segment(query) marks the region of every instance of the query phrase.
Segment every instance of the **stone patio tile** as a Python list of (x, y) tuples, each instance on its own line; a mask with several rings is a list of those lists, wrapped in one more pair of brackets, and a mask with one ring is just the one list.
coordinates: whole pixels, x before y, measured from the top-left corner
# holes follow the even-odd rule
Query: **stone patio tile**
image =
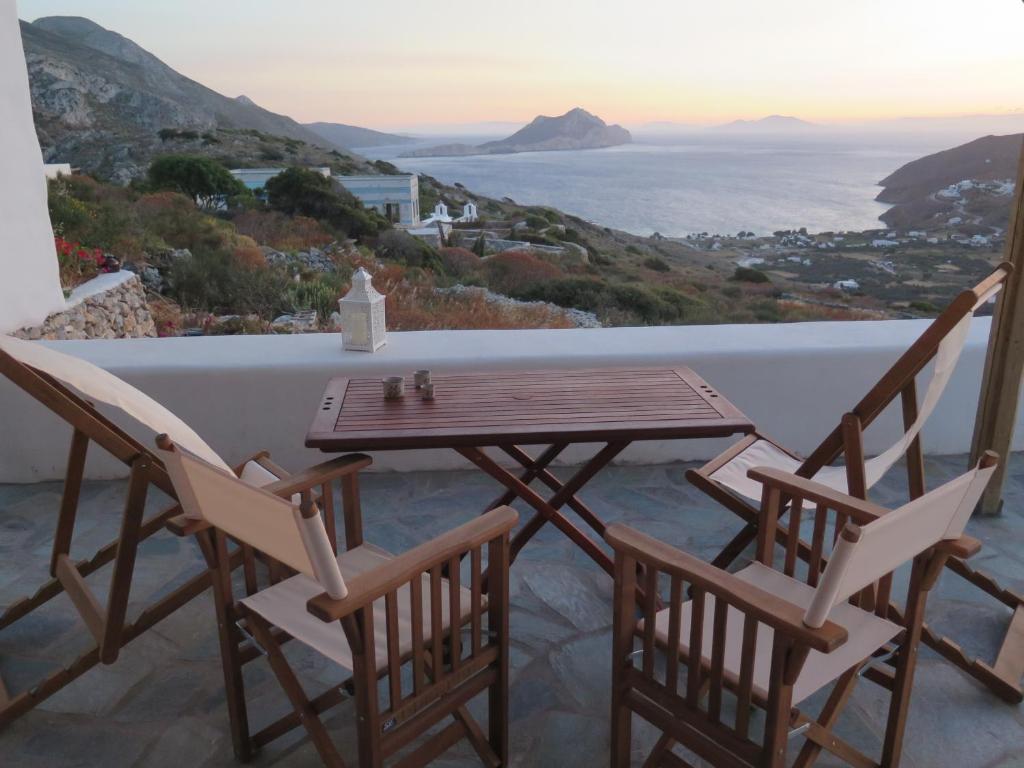
[[(126, 648), (115, 666), (97, 667), (0, 734), (0, 764), (14, 768), (61, 765), (111, 768), (185, 765), (203, 768), (234, 765), (211, 598), (205, 593)], [(594, 768), (607, 765), (611, 603), (611, 579), (550, 523), (524, 548), (511, 573), (511, 737), (513, 765)], [(955, 766), (1024, 766), (1024, 717), (1020, 708), (1007, 706), (931, 652), (922, 649), (903, 764), (912, 768)], [(585, 501), (606, 521), (621, 521), (708, 560), (741, 528), (740, 521), (689, 486), (683, 475), (689, 464), (659, 466), (615, 466), (599, 474), (583, 493)], [(366, 473), (361, 478), (366, 539), (398, 553), (472, 518), (502, 490), (481, 472)], [(0, 486), (0, 606), (26, 594), (45, 578), (61, 484), (48, 483), (31, 486)], [(0, 631), (0, 670), (15, 692), (58, 664), (66, 664), (89, 643), (83, 627), (63, 595), (26, 621)], [(967, 651), (992, 659), (1010, 612), (947, 572), (929, 601), (929, 618), (938, 628), (952, 633)], [(1014, 455), (1003, 517), (972, 520), (969, 531), (987, 545), (975, 563), (1018, 589), (1024, 588), (1024, 460)], [(142, 547), (132, 607), (169, 591), (204, 566), (194, 543), (160, 535)], [(115, 535), (125, 482), (85, 483), (74, 553), (81, 555)], [(837, 729), (841, 737), (877, 756), (887, 702), (879, 688), (862, 681)], [(290, 710), (267, 664), (258, 661), (245, 669), (250, 719), (255, 729)], [(252, 765), (287, 768), (317, 764), (316, 752), (300, 728), (262, 750)], [(342, 670), (294, 643), (286, 651), (311, 694), (341, 681)], [(328, 718), (328, 727), (346, 760), (355, 762), (354, 707), (346, 701)], [(906, 498), (905, 480), (898, 469), (873, 491), (873, 500), (896, 505)], [(965, 457), (927, 458), (930, 487), (964, 469)], [(639, 765), (659, 736), (652, 727), (634, 718), (633, 756)], [(480, 765), (469, 744), (461, 744), (435, 763), (442, 768), (463, 768)], [(88, 579), (100, 596), (107, 593), (109, 566)], [(156, 512), (167, 500), (154, 492), (146, 508)], [(807, 703), (811, 713), (821, 706), (823, 692)], [(470, 710), (483, 718), (484, 701), (474, 701)], [(554, 473), (565, 480), (574, 469), (557, 466)], [(836, 759), (824, 754), (817, 765), (840, 765)], [(897, 576), (896, 589), (905, 589), (906, 571)], [(517, 505), (523, 520), (533, 512), (521, 503)]]

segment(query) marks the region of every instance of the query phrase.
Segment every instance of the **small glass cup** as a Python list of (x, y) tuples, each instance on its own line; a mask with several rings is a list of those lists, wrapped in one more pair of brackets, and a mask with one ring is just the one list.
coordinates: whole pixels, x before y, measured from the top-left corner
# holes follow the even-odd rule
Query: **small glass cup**
[(405, 390), (405, 380), (403, 376), (391, 376), (382, 379), (383, 393), (385, 399), (390, 400), (395, 400), (400, 399), (404, 396)]
[(434, 383), (428, 382), (421, 386), (421, 392), (423, 400), (434, 400)]
[(431, 383), (431, 371), (427, 369), (422, 369), (414, 371), (414, 381), (416, 389), (420, 389), (425, 385)]

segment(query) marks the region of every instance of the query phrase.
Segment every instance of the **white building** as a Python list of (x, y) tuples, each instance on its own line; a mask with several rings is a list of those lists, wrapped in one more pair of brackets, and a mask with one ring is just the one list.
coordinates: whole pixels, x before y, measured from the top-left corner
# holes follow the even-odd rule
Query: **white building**
[[(332, 176), (330, 167), (313, 167), (308, 169), (327, 178), (331, 178), (353, 195), (366, 207), (375, 209), (392, 223), (410, 226), (419, 225), (419, 201), (418, 178), (415, 174), (359, 176)], [(283, 172), (286, 168), (251, 168), (247, 169), (234, 169), (229, 172), (252, 191), (259, 193), (270, 179)]]
[(71, 176), (72, 170), (70, 163), (45, 163), (43, 167), (45, 178), (50, 179), (56, 179), (63, 175)]
[[(263, 189), (268, 181), (285, 170), (285, 168), (247, 168), (245, 169), (233, 169), (229, 172), (250, 190), (257, 192)], [(329, 167), (314, 167), (307, 169), (329, 178), (331, 174)]]
[(356, 197), (366, 206), (375, 209), (392, 223), (410, 226), (418, 225), (420, 221), (418, 176), (414, 174), (395, 175), (351, 176), (333, 176), (335, 180)]
[(853, 279), (845, 279), (834, 282), (833, 286), (835, 288), (844, 291), (857, 291), (860, 287), (858, 282)]

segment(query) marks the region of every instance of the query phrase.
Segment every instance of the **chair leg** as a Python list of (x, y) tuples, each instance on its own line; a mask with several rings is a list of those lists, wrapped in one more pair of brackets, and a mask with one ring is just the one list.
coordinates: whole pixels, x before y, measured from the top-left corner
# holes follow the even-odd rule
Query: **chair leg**
[(267, 653), (269, 663), (274, 673), (307, 731), (323, 762), (329, 768), (344, 768), (344, 763), (321, 720), (306, 695), (264, 619), (255, 613), (249, 613), (247, 619), (255, 637)]
[(908, 592), (909, 597), (906, 609), (906, 630), (898, 653), (881, 761), (882, 768), (895, 768), (899, 765), (919, 644), (922, 630), (922, 621), (927, 595), (919, 586), (925, 575), (925, 561), (919, 556), (913, 563)]
[[(818, 717), (817, 724), (829, 731), (833, 728), (839, 716), (852, 694), (857, 682), (857, 676), (861, 666), (858, 664), (845, 672), (837, 681)], [(822, 746), (812, 741), (806, 741), (794, 763), (793, 768), (809, 768), (815, 761), (822, 751)]]
[(655, 745), (648, 757), (641, 768), (658, 768), (666, 754), (673, 746), (676, 742), (669, 735), (663, 733)]
[[(218, 636), (233, 748), (236, 758), (243, 762), (251, 761), (255, 751), (250, 737), (241, 661), (235, 634), (235, 628), (229, 607), (231, 602), (229, 586), (224, 584), (224, 577), (218, 563), (219, 549), (215, 535), (211, 529), (197, 535), (197, 541), (209, 568), (218, 629)], [(230, 571), (225, 578), (230, 582)]]

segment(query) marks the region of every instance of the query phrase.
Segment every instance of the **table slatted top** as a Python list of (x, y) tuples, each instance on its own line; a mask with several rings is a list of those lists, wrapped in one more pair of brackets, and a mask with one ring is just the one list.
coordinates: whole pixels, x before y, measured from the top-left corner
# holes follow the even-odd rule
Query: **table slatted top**
[(617, 368), (590, 370), (505, 371), (434, 376), (435, 400), (424, 400), (408, 375), (405, 396), (399, 400), (385, 400), (380, 379), (331, 379), (307, 435), (306, 446), (329, 451), (376, 450), (600, 441), (716, 437), (754, 431), (747, 417), (688, 368)]

